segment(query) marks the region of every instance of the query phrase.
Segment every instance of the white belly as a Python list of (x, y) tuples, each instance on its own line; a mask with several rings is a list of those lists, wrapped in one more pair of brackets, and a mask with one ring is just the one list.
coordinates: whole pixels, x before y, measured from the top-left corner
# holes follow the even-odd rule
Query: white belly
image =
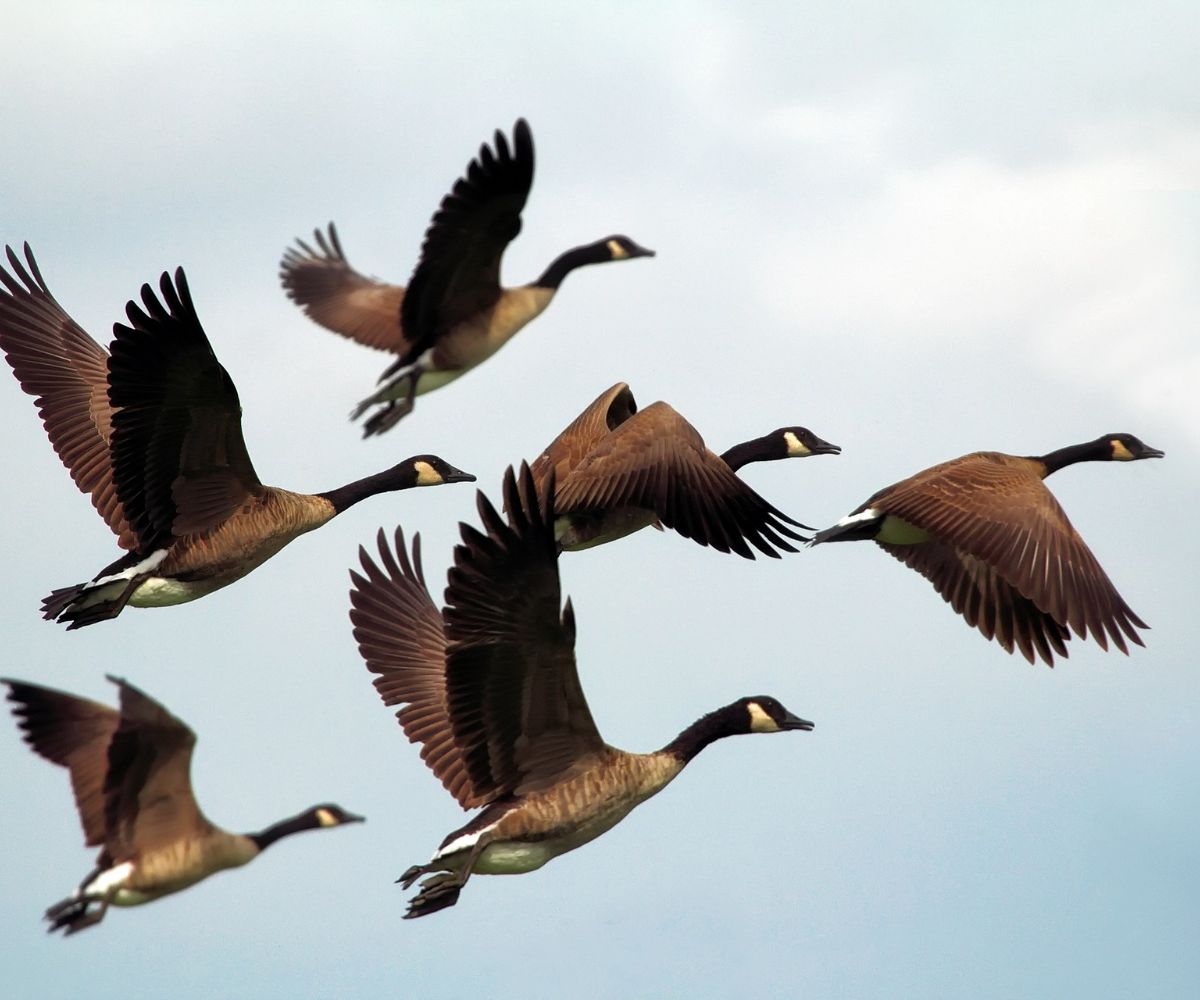
[[(462, 368), (458, 369), (435, 371), (424, 371), (419, 378), (415, 394), (419, 396), (438, 389), (452, 382), (465, 373), (469, 369)], [(404, 398), (404, 393), (400, 392), (394, 398)]]
[(215, 570), (213, 576), (187, 581), (166, 577), (152, 576), (142, 582), (128, 601), (131, 606), (145, 608), (173, 606), (195, 600), (237, 581), (259, 567), (289, 544), (299, 533), (286, 533), (264, 541), (249, 555), (244, 556), (242, 560)]
[(185, 582), (161, 577), (151, 577), (143, 582), (135, 591), (128, 602), (131, 606), (144, 608), (172, 606), (192, 601), (208, 594), (232, 581), (219, 581), (209, 580)]
[[(522, 874), (536, 870), (554, 858), (582, 846), (609, 830), (628, 815), (648, 795), (635, 800), (627, 801), (608, 809), (575, 827), (568, 835), (531, 841), (513, 840), (497, 840), (487, 844), (474, 863), (472, 872), (482, 874)], [(480, 838), (494, 828), (488, 827), (474, 834), (458, 838), (436, 854), (433, 860), (451, 871), (459, 871), (466, 860), (469, 849)]]
[(489, 874), (521, 874), (533, 871), (541, 867), (558, 854), (564, 852), (553, 850), (550, 841), (534, 843), (508, 842), (498, 842), (488, 845), (477, 860), (473, 869), (474, 873)]
[(656, 523), (658, 519), (652, 511), (631, 507), (626, 507), (606, 511), (601, 514), (577, 514), (559, 516), (555, 522), (555, 537), (564, 551), (577, 551), (607, 543), (626, 536)]
[(876, 536), (876, 541), (897, 545), (908, 545), (926, 542), (932, 537), (928, 532), (898, 517), (889, 514), (884, 517), (879, 532)]

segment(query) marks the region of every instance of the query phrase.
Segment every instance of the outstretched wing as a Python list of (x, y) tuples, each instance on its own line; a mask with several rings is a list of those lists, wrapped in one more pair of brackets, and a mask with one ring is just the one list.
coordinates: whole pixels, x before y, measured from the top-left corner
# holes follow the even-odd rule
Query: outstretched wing
[[(1123, 600), (1061, 506), (1024, 459), (993, 453), (975, 453), (907, 480), (879, 493), (869, 503), (926, 531), (961, 553), (956, 560), (934, 559), (913, 566), (933, 581), (940, 592), (955, 585), (955, 562), (971, 567), (980, 562), (991, 565), (999, 578), (1060, 625), (1068, 625), (1080, 638), (1089, 634), (1106, 650), (1109, 638), (1122, 652), (1127, 652), (1126, 639), (1143, 645), (1135, 628), (1147, 628)], [(1000, 614), (999, 592), (993, 584), (986, 584), (993, 606), (986, 614)], [(1048, 640), (1053, 631), (1043, 625), (1043, 636)], [(986, 503), (974, 502), (981, 496), (988, 498)]]
[(299, 238), (295, 247), (286, 248), (280, 264), (280, 280), (289, 297), (298, 304), (311, 319), (325, 328), (372, 348), (402, 355), (410, 349), (401, 329), (401, 306), (405, 288), (366, 277), (351, 267), (342, 249), (335, 225), (330, 222), (327, 235), (318, 229), (313, 231), (316, 248)]
[(607, 435), (559, 486), (555, 502), (557, 515), (630, 507), (652, 511), (664, 525), (701, 544), (753, 559), (750, 544), (769, 557), (779, 557), (776, 548), (791, 552), (797, 551), (784, 537), (797, 541), (808, 541), (786, 525), (797, 523), (772, 506), (734, 473), (724, 461), (708, 449), (696, 429), (666, 403), (656, 402), (635, 414)]
[(378, 675), (373, 683), (385, 705), (402, 705), (396, 716), (410, 741), (422, 744), (421, 757), (465, 809), (489, 802), (490, 795), (475, 788), (455, 739), (448, 713), (445, 688), (446, 648), (442, 616), (429, 595), (421, 564), (419, 535), (414, 536), (411, 561), (401, 529), (396, 529), (393, 552), (381, 528), (377, 536), (378, 566), (361, 546), (359, 552), (362, 574), (351, 569), (351, 619), (354, 637), (369, 671)]
[(570, 601), (563, 608), (558, 574), (552, 497), (539, 498), (527, 465), (522, 465), (519, 480), (510, 467), (505, 473), (503, 495), (508, 514), (507, 523), (480, 492), (477, 503), (484, 531), (461, 525), (462, 543), (455, 549), (455, 563), (449, 573), (444, 614), (447, 642), (446, 700), (456, 739), (475, 790), (491, 799), (514, 793), (521, 794), (549, 787), (577, 765), (585, 765), (605, 750), (579, 683), (574, 654), (575, 624)]
[(388, 373), (414, 361), (446, 331), (465, 319), (491, 307), (500, 298), (500, 262), (505, 249), (521, 230), (521, 216), (532, 182), (535, 158), (529, 125), (521, 118), (514, 126), (512, 146), (499, 130), (495, 131), (494, 150), (485, 144), (441, 204), (425, 234), (421, 255), (408, 286), (401, 308), (401, 323), (410, 347)]
[(235, 385), (213, 352), (194, 309), (183, 270), (175, 272), (175, 283), (165, 271), (160, 279), (161, 302), (149, 285), (142, 285), (142, 307), (131, 300), (127, 306), (128, 326), (116, 323), (109, 366), (110, 401), (114, 407), (112, 443), (113, 473), (128, 522), (138, 534), (143, 551), (159, 548), (182, 535), (203, 532), (223, 522), (263, 488), (248, 456), (242, 433), (240, 403)]
[(955, 611), (990, 640), (994, 638), (1009, 654), (1015, 645), (1029, 662), (1033, 663), (1036, 655), (1052, 667), (1054, 651), (1065, 658), (1068, 654), (1066, 644), (1070, 637), (1069, 630), (1019, 592), (985, 562), (951, 545), (933, 539), (924, 543), (912, 545), (879, 544), (886, 552), (927, 578)]
[(107, 705), (30, 683), (4, 679), (10, 690), (8, 697), (26, 742), (35, 753), (69, 770), (77, 808), (88, 846), (99, 846), (105, 844), (105, 778), (108, 768), (108, 748), (121, 720), (119, 713)]
[(540, 493), (543, 490), (552, 470), (560, 484), (566, 481), (568, 476), (599, 444), (605, 437), (637, 412), (637, 406), (629, 386), (621, 381), (603, 392), (562, 431), (531, 465), (531, 471)]
[(190, 728), (155, 700), (121, 678), (109, 677), (120, 689), (120, 723), (109, 745), (107, 778), (104, 785), (107, 853), (114, 857), (130, 857), (165, 846), (192, 835), (204, 833), (211, 828), (195, 801), (190, 780), (190, 764), (196, 737)]
[(480, 493), (478, 503), (486, 534), (464, 524), (446, 594), (447, 608), (439, 615), (425, 583), (416, 539), (410, 559), (398, 528), (393, 551), (380, 531), (378, 565), (360, 548), (361, 574), (352, 570), (351, 615), (356, 640), (384, 704), (405, 706), (396, 714), (410, 740), (424, 744), (421, 756), (464, 808), (479, 807), (511, 793), (522, 793), (551, 785), (561, 774), (605, 749), (580, 688), (574, 661), (574, 620), (569, 604), (562, 610), (551, 514), (540, 504), (527, 467), (523, 467), (520, 487), (510, 467), (503, 483), (508, 523)]
[(137, 537), (128, 525), (114, 482), (109, 447), (113, 409), (108, 396), (107, 372), (108, 352), (71, 319), (54, 299), (42, 276), (28, 243), (24, 245), (27, 269), (10, 247), (5, 249), (13, 275), (0, 266), (0, 345), (23, 390), (33, 396), (52, 445), (80, 490), (91, 495), (93, 504), (125, 549), (137, 548)]

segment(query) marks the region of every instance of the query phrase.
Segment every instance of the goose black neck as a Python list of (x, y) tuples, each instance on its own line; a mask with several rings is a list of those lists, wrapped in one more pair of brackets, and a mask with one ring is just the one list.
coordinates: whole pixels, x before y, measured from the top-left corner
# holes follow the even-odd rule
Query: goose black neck
[(773, 460), (783, 457), (780, 453), (779, 443), (774, 435), (771, 435), (736, 444), (724, 453), (721, 457), (730, 468), (735, 472), (745, 465), (755, 462)]
[(280, 839), (294, 834), (317, 828), (321, 825), (313, 809), (284, 820), (272, 825), (257, 833), (247, 835), (255, 844), (261, 852)]
[(1069, 465), (1084, 461), (1103, 461), (1112, 459), (1112, 445), (1105, 439), (1099, 439), (1091, 442), (1064, 447), (1037, 458), (1045, 467), (1047, 476)]
[(339, 514), (362, 500), (380, 493), (401, 490), (415, 485), (415, 474), (408, 465), (395, 467), (317, 495), (326, 499), (334, 508), (335, 512)]
[(662, 752), (673, 755), (685, 765), (710, 744), (722, 738), (747, 732), (747, 718), (745, 708), (738, 703), (706, 714), (682, 731), (673, 741), (663, 748)]
[(538, 287), (556, 290), (571, 271), (582, 266), (610, 261), (613, 257), (604, 242), (574, 248), (563, 253), (554, 260), (533, 284)]

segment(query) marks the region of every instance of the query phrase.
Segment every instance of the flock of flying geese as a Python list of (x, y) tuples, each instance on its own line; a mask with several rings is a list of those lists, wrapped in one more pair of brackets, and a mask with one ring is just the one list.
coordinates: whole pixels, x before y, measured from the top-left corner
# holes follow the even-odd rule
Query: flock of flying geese
[[(353, 634), (377, 689), (431, 770), (464, 809), (482, 810), (400, 878), (405, 889), (422, 880), (405, 916), (423, 916), (454, 904), (471, 874), (525, 873), (603, 833), (672, 780), (707, 744), (729, 735), (813, 729), (772, 697), (745, 697), (698, 719), (657, 752), (636, 755), (606, 745), (591, 717), (574, 663), (574, 609), (561, 599), (558, 553), (606, 543), (650, 525), (664, 526), (717, 551), (776, 557), (804, 544), (869, 539), (925, 577), (969, 625), (1032, 662), (1065, 655), (1071, 633), (1126, 652), (1146, 626), (1124, 601), (1042, 480), (1080, 461), (1132, 461), (1164, 455), (1128, 433), (1113, 434), (1030, 458), (980, 451), (935, 466), (879, 491), (836, 524), (814, 534), (752, 490), (736, 473), (746, 463), (841, 452), (803, 427), (783, 428), (715, 455), (685, 418), (661, 401), (639, 410), (626, 383), (603, 391), (533, 462), (505, 472), (502, 513), (479, 492), (479, 528), (463, 524), (440, 611), (425, 582), (418, 539), (377, 537), (377, 557), (361, 549), (350, 595)], [(86, 582), (55, 590), (42, 601), (43, 616), (77, 630), (117, 616), (127, 607), (164, 607), (200, 598), (248, 574), (296, 538), (376, 493), (475, 480), (435, 455), (418, 455), (376, 474), (318, 494), (297, 493), (261, 483), (244, 444), (238, 392), (202, 330), (182, 268), (130, 301), (106, 351), (57, 304), (27, 243), (23, 261), (10, 246), (0, 272), (0, 345), (23, 390), (33, 396), (55, 452), (115, 535), (123, 554)], [(504, 289), (498, 281), (502, 253), (518, 232), (535, 165), (531, 131), (521, 119), (509, 139), (498, 130), (440, 203), (407, 289), (366, 278), (350, 267), (334, 225), (284, 252), (280, 276), (287, 293), (315, 322), (397, 358), (355, 410), (368, 436), (384, 433), (413, 410), (416, 396), (446, 385), (489, 357), (548, 306), (567, 274), (583, 266), (654, 255), (619, 234), (565, 251), (528, 285)], [(143, 904), (245, 863), (287, 834), (362, 820), (334, 804), (321, 804), (254, 834), (231, 834), (208, 822), (192, 794), (189, 771), (195, 736), (185, 723), (130, 683), (110, 677), (118, 688), (118, 709), (24, 681), (5, 681), (24, 739), (36, 753), (68, 769), (87, 845), (101, 848), (94, 868), (69, 897), (49, 908), (50, 929), (71, 934), (101, 921), (108, 907)]]

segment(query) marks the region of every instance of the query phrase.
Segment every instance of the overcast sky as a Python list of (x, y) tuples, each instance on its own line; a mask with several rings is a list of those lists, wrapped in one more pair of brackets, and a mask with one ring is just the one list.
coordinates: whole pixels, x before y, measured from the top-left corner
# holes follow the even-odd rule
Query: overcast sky
[[(604, 387), (625, 379), (641, 405), (667, 399), (719, 450), (782, 425), (803, 424), (844, 448), (842, 457), (751, 467), (744, 476), (778, 506), (811, 525), (829, 525), (880, 487), (936, 462), (984, 447), (1028, 455), (1124, 430), (1167, 452), (1163, 462), (1071, 467), (1049, 483), (1131, 607), (1154, 628), (1130, 658), (1076, 640), (1058, 668), (1031, 667), (965, 627), (926, 582), (869, 544), (830, 546), (753, 564), (656, 531), (561, 560), (564, 591), (575, 598), (581, 680), (604, 738), (631, 751), (659, 748), (698, 715), (746, 694), (774, 694), (817, 730), (719, 743), (609, 835), (527, 877), (473, 879), (455, 909), (408, 924), (396, 877), (465, 820), (377, 699), (348, 628), (347, 569), (380, 525), (423, 532), (428, 580), (439, 595), (460, 519), (475, 520), (472, 486), (376, 497), (289, 549), (243, 582), (179, 609), (126, 611), (118, 620), (69, 634), (36, 613), (42, 595), (91, 576), (118, 555), (114, 539), (61, 467), (16, 380), (2, 375), (5, 673), (112, 702), (106, 671), (128, 677), (197, 729), (194, 786), (207, 816), (231, 830), (255, 830), (318, 801), (335, 800), (369, 822), (285, 840), (253, 864), (65, 941), (45, 935), (39, 917), (90, 870), (65, 773), (27, 752), (11, 719), (1, 722), (0, 949), (12, 996), (782, 997), (1192, 997), (1200, 970), (1200, 828), (1195, 501), (1200, 492), (1200, 217), (1195, 4), (604, 4), (581, 13), (564, 4), (25, 4), (5, 13), (0, 243), (30, 242), (57, 300), (103, 343), (142, 283), (183, 264), (205, 329), (242, 395), (246, 441), (263, 480), (295, 490), (324, 490), (427, 451), (473, 473), (494, 498), (506, 463), (533, 456)], [(659, 257), (573, 273), (550, 310), (484, 367), (430, 397), (393, 433), (364, 443), (345, 417), (388, 360), (316, 328), (282, 295), (275, 272), (288, 241), (334, 218), (352, 264), (392, 281), (408, 277), (431, 212), (481, 142), (523, 114), (533, 126), (538, 167), (521, 234), (504, 262), (507, 283), (531, 281), (561, 249), (622, 231)]]

